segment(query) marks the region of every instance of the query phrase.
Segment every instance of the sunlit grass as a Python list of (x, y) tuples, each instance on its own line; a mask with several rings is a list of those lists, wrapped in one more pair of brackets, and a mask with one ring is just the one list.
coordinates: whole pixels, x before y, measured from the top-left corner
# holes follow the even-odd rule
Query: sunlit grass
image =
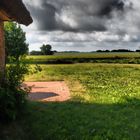
[(39, 64), (59, 64), (76, 63), (91, 63), (89, 62), (96, 63), (129, 63), (136, 64), (140, 63), (139, 57), (140, 59), (140, 53), (132, 52), (130, 53), (66, 53), (58, 54), (50, 56), (28, 56), (27, 58), (29, 59), (29, 63), (34, 64), (38, 63)]
[[(37, 73), (26, 76), (26, 81), (42, 81), (63, 80), (67, 83), (71, 91), (72, 99), (69, 101), (61, 103), (29, 103), (29, 112), (24, 116), (24, 120), (20, 120), (20, 121), (13, 124), (15, 131), (14, 131), (11, 126), (8, 126), (9, 130), (8, 136), (12, 136), (14, 140), (17, 136), (21, 139), (50, 140), (140, 140), (140, 73), (140, 65), (132, 65), (124, 64), (126, 65), (116, 64), (85, 64), (65, 65), (41, 65), (42, 71)], [(12, 134), (9, 132), (12, 128)]]
[(31, 56), (28, 56), (29, 59), (34, 59), (38, 60), (39, 58), (39, 60), (50, 59), (54, 59), (67, 58), (65, 59), (72, 58), (117, 58), (115, 57), (124, 58), (132, 58), (136, 57), (134, 58), (140, 57), (140, 53), (135, 52), (132, 52), (128, 53), (65, 53), (53, 55), (48, 56), (50, 55), (45, 56), (41, 55), (37, 56), (38, 55), (33, 56), (35, 55)]
[[(140, 79), (139, 75), (140, 65), (127, 65), (129, 64), (124, 65), (116, 64), (117, 65), (111, 64), (76, 64), (74, 65), (51, 65), (45, 66), (47, 65), (41, 65), (42, 69), (42, 72), (26, 77), (27, 82), (28, 81), (52, 81), (56, 80), (60, 81), (63, 80), (68, 81), (69, 85), (75, 81), (79, 82), (86, 91), (85, 90), (86, 94), (82, 95), (81, 95), (84, 99), (85, 102), (108, 103), (116, 103), (121, 102), (125, 100), (125, 97), (129, 98), (130, 97), (134, 97), (138, 96), (139, 98), (140, 84)], [(70, 87), (72, 89), (74, 85)]]

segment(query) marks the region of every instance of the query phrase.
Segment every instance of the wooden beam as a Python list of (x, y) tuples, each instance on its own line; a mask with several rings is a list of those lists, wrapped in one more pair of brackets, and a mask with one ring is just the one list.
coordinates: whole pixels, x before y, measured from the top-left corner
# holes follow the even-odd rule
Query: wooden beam
[(3, 81), (4, 82), (3, 80), (5, 79), (5, 47), (4, 32), (4, 25), (3, 21), (0, 20), (0, 87)]
[(10, 18), (8, 17), (8, 13), (7, 15), (1, 8), (0, 11), (0, 20), (5, 21), (10, 21)]

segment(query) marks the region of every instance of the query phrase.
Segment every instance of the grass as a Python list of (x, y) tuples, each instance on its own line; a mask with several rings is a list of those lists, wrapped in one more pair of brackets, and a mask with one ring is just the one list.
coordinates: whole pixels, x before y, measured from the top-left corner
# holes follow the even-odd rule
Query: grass
[(26, 81), (40, 81), (61, 80), (65, 80), (69, 87), (72, 94), (72, 99), (69, 101), (61, 103), (37, 103), (35, 102), (29, 103), (28, 111), (24, 116), (24, 118), (6, 126), (6, 128), (0, 124), (1, 131), (0, 135), (0, 139), (9, 140), (16, 139), (22, 140), (26, 139), (43, 140), (78, 140), (76, 139), (85, 140), (139, 140), (140, 138), (140, 81), (140, 65), (118, 64), (85, 64), (63, 65), (41, 65), (42, 69), (42, 72), (26, 76)]
[(126, 63), (139, 64), (140, 62), (140, 53), (132, 52), (128, 53), (61, 53), (63, 54), (56, 53), (55, 55), (49, 56), (28, 56), (29, 62), (29, 63), (34, 64), (65, 64), (82, 63), (114, 63)]

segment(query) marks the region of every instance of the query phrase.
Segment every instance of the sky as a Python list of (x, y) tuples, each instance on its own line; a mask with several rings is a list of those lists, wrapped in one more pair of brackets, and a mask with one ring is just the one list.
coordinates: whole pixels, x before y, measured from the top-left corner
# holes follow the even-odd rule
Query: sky
[(110, 49), (108, 50), (117, 49), (128, 49), (133, 50), (140, 49), (140, 0), (23, 0), (27, 8), (30, 12), (33, 19), (33, 23), (28, 27), (22, 26), (23, 29), (26, 33), (27, 42), (29, 43), (29, 47), (30, 51), (35, 50), (39, 50), (42, 44), (48, 44), (52, 45), (53, 50), (62, 51), (85, 51), (85, 52), (98, 50), (103, 49), (103, 50)]

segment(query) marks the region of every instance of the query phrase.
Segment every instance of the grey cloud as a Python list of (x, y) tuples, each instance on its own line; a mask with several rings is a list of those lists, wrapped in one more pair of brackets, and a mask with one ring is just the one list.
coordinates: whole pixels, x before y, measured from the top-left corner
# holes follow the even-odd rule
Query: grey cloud
[(123, 13), (124, 6), (124, 2), (121, 0), (71, 0), (40, 0), (37, 4), (36, 0), (32, 0), (32, 4), (29, 0), (24, 0), (31, 11), (31, 13), (34, 18), (39, 30), (59, 30), (75, 32), (90, 31), (103, 31), (107, 30), (106, 20), (110, 18), (112, 18), (112, 11), (122, 11)]
[(56, 10), (55, 7), (52, 6), (52, 5), (44, 3), (41, 8), (35, 7), (31, 7), (29, 6), (33, 17), (34, 17), (37, 24), (41, 30), (54, 30), (56, 27), (55, 18), (55, 14)]

